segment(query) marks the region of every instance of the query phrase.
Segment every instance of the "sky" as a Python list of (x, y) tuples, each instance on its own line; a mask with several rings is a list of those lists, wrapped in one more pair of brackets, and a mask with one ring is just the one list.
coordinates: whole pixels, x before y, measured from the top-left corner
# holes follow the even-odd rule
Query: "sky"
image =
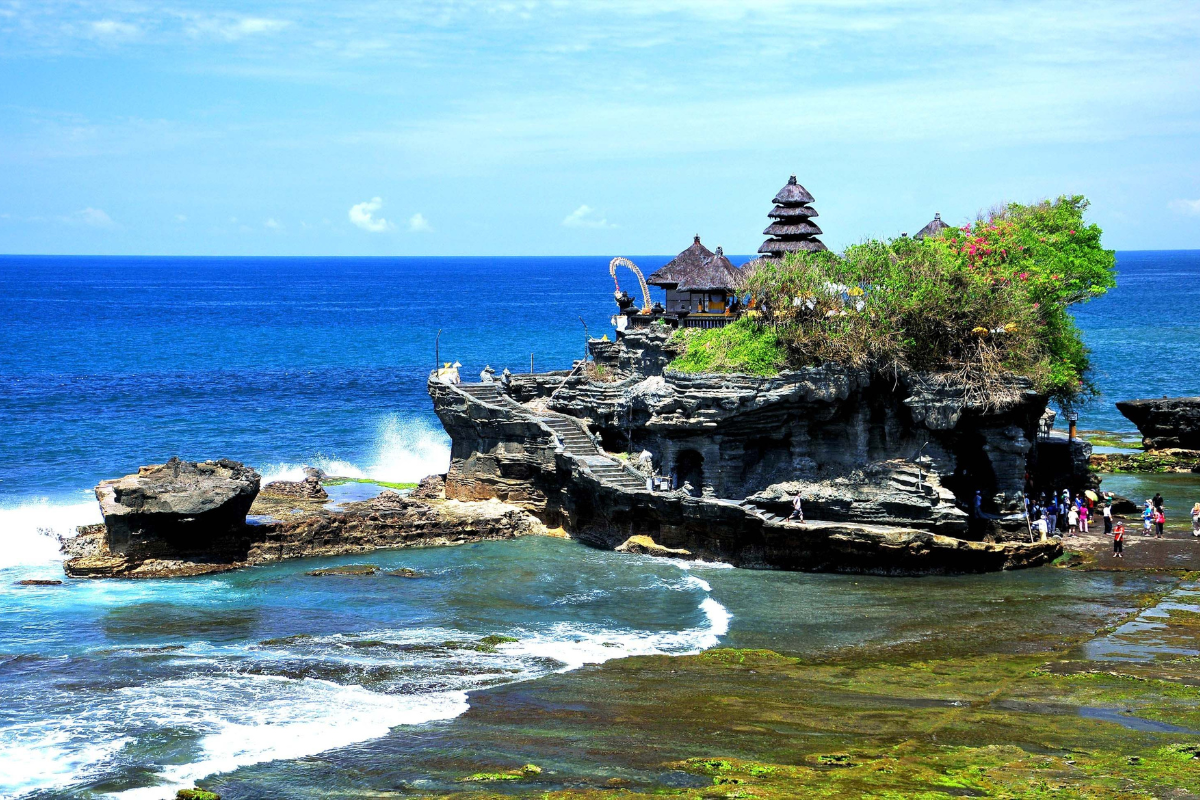
[(239, 255), (629, 255), (678, 253), (697, 232), (708, 246), (747, 255), (761, 244), (772, 197), (792, 173), (812, 192), (829, 247), (919, 230), (936, 213), (957, 224), (998, 203), (1085, 194), (1109, 246), (1118, 249), (1200, 249), (1200, 3), (1186, 2), (899, 2), (795, 0), (536, 0), (175, 2), (0, 0), (0, 253)]

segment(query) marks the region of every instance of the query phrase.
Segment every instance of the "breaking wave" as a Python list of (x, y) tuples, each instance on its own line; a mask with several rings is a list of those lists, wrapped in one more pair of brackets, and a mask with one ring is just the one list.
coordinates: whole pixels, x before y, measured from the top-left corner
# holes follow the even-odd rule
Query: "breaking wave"
[(61, 561), (60, 538), (73, 536), (78, 526), (102, 522), (98, 504), (94, 499), (62, 502), (53, 502), (45, 498), (39, 498), (0, 508), (0, 569), (43, 565)]
[(396, 414), (391, 414), (378, 421), (370, 455), (365, 464), (356, 464), (345, 460), (317, 455), (307, 464), (286, 463), (265, 465), (260, 468), (264, 483), (277, 480), (302, 480), (304, 466), (318, 467), (330, 475), (390, 482), (417, 482), (428, 475), (445, 472), (449, 466), (450, 452), (449, 439), (443, 431), (422, 418), (406, 418)]

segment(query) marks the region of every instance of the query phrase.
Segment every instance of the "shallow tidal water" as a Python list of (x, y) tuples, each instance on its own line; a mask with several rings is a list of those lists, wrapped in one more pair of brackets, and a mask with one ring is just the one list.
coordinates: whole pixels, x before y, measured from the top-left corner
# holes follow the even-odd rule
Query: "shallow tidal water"
[[(820, 659), (917, 652), (927, 655), (1021, 647), (1098, 621), (1129, 604), (1153, 579), (1048, 569), (972, 577), (902, 579), (751, 571), (608, 553), (559, 539), (531, 537), (515, 541), (289, 562), (197, 579), (137, 582), (77, 581), (46, 589), (0, 585), (0, 781), (0, 796), (50, 798), (110, 796), (159, 799), (200, 779), (229, 798), (341, 796), (350, 789), (449, 788), (486, 754), (462, 751), (470, 705), (489, 702), (489, 690), (632, 655), (682, 654), (719, 646), (763, 648)], [(359, 563), (382, 567), (375, 576), (308, 576), (310, 569)], [(558, 765), (539, 754), (543, 766), (585, 773), (592, 758), (580, 750)], [(386, 574), (399, 566), (416, 569), (423, 577), (407, 579)], [(563, 678), (587, 683), (591, 667)], [(670, 784), (671, 775), (646, 774), (644, 780)]]

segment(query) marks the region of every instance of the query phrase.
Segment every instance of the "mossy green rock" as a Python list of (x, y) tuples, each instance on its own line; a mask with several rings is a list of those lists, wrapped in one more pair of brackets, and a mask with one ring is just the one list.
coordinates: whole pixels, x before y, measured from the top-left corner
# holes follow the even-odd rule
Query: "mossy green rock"
[(187, 789), (183, 790), (179, 790), (176, 795), (176, 800), (221, 800), (220, 795), (212, 792), (200, 789)]
[(374, 565), (347, 565), (343, 566), (313, 570), (306, 573), (309, 576), (321, 577), (334, 576), (370, 576), (379, 573), (379, 567)]

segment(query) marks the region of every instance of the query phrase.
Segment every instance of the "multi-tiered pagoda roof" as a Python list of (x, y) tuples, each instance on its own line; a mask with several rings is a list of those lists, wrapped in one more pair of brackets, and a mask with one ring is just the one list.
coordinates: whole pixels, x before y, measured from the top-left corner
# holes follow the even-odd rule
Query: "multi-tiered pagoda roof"
[(768, 215), (773, 221), (763, 232), (769, 237), (757, 251), (767, 258), (779, 258), (790, 252), (827, 250), (826, 246), (816, 237), (823, 232), (811, 219), (818, 215), (811, 205), (814, 201), (812, 195), (801, 185), (797, 183), (796, 176), (792, 175), (787, 183), (774, 198), (775, 207)]

